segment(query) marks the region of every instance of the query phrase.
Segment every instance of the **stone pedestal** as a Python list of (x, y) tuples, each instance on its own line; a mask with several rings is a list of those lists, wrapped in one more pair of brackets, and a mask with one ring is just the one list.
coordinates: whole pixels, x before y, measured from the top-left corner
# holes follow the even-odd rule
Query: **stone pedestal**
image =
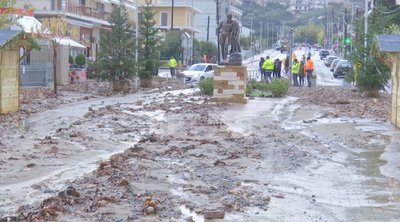
[(214, 72), (214, 89), (212, 101), (219, 102), (243, 103), (247, 103), (246, 92), (246, 84), (247, 80), (246, 73), (247, 68), (243, 66), (227, 65), (224, 66), (220, 64)]

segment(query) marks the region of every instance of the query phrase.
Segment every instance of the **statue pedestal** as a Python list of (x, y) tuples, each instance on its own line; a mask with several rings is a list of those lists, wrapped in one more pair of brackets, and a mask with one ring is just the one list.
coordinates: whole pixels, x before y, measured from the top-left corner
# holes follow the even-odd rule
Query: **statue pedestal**
[(217, 69), (214, 72), (214, 89), (212, 101), (219, 102), (242, 103), (247, 103), (246, 92), (246, 84), (247, 80), (246, 73), (247, 68), (243, 66), (235, 65), (218, 65)]

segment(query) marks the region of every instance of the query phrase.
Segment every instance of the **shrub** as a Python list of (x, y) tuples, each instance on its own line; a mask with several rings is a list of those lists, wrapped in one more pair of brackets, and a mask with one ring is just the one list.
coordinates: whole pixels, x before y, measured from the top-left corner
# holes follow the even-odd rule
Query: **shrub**
[(84, 66), (86, 63), (86, 58), (83, 54), (79, 54), (75, 57), (75, 61), (76, 65), (78, 65), (80, 67)]
[(282, 78), (278, 78), (280, 79), (274, 79), (269, 83), (265, 82), (261, 82), (249, 81), (247, 85), (246, 92), (247, 96), (262, 97), (281, 97), (288, 93), (289, 87), (289, 82)]
[(271, 92), (273, 97), (281, 97), (288, 93), (289, 87), (289, 81), (283, 78), (274, 78), (267, 86), (268, 90)]
[(214, 86), (214, 82), (213, 78), (207, 78), (205, 79), (201, 81), (200, 80), (199, 87), (200, 89), (204, 94), (209, 95), (213, 95)]
[(72, 65), (74, 64), (74, 57), (71, 55), (69, 55), (69, 64)]

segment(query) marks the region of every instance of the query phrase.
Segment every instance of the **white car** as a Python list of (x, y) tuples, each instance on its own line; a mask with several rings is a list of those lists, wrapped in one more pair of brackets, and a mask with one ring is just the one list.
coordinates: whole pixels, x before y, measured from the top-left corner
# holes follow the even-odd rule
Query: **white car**
[(185, 78), (185, 82), (192, 83), (198, 83), (206, 78), (214, 77), (214, 70), (216, 69), (217, 65), (218, 64), (208, 63), (199, 63), (197, 64), (193, 64), (189, 69), (182, 72)]

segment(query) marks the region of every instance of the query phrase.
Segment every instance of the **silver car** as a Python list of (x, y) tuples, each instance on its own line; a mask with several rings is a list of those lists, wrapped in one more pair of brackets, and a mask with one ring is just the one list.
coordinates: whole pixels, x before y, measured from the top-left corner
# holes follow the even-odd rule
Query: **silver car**
[(337, 57), (332, 55), (330, 55), (325, 58), (325, 62), (324, 62), (327, 67), (330, 67), (331, 64), (334, 59), (337, 59)]

